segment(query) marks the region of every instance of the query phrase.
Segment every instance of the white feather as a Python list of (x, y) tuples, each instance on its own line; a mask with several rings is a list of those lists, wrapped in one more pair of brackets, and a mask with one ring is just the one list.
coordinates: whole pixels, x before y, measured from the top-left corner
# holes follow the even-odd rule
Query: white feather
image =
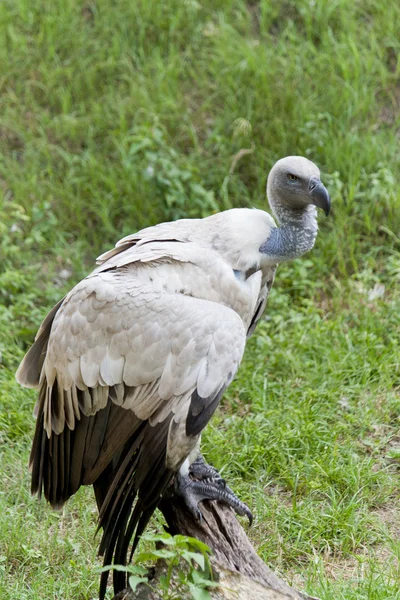
[[(146, 229), (119, 242), (116, 248), (100, 257), (97, 269), (70, 292), (56, 315), (51, 329), (44, 368), (49, 387), (56, 381), (66, 390), (64, 411), (67, 424), (72, 429), (75, 418), (95, 413), (106, 405), (110, 387), (110, 398), (117, 404), (154, 424), (167, 417), (172, 412), (183, 419), (195, 389), (204, 398), (211, 397), (231, 380), (239, 365), (243, 353), (247, 329), (260, 302), (266, 295), (266, 282), (273, 277), (274, 269), (259, 270), (260, 258), (259, 248), (275, 225), (269, 214), (257, 210), (235, 209), (200, 220), (183, 220)], [(50, 400), (46, 400), (46, 429), (51, 431)], [(59, 431), (64, 424), (61, 417), (53, 426)], [(174, 431), (184, 436), (184, 427), (180, 425)], [(239, 278), (234, 275), (237, 269), (244, 274)], [(77, 389), (82, 392), (78, 401)]]

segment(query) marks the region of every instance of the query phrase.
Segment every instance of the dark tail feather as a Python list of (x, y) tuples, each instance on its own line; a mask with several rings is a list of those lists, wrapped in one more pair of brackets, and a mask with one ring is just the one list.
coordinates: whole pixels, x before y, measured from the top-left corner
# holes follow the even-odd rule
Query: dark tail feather
[[(125, 531), (120, 530), (114, 556), (114, 564), (121, 564), (125, 565), (127, 562), (127, 553), (130, 541), (134, 532), (135, 532), (135, 536), (131, 553), (131, 558), (138, 544), (140, 537), (144, 530), (157, 506), (158, 502), (148, 510), (144, 511), (141, 501), (139, 499), (129, 520), (128, 526)], [(113, 584), (115, 593), (126, 587), (126, 574), (123, 572), (113, 570)]]
[(64, 461), (65, 479), (64, 484), (63, 497), (68, 497), (70, 488), (70, 476), (71, 454), (71, 442), (72, 432), (67, 426), (64, 433)]
[(96, 502), (100, 514), (101, 508), (104, 503), (107, 493), (112, 481), (112, 477), (114, 470), (115, 466), (112, 461), (103, 471), (99, 477), (93, 482), (93, 486), (95, 494)]
[[(161, 480), (154, 478), (152, 486), (148, 481), (149, 486), (144, 487), (144, 493), (140, 494), (125, 530), (119, 528), (119, 533), (114, 556), (114, 564), (121, 564), (125, 565), (127, 561), (127, 555), (130, 541), (135, 533), (129, 561), (131, 561), (135, 550), (139, 542), (140, 537), (157, 507), (160, 500), (160, 494), (164, 491), (171, 479), (172, 473), (167, 469), (165, 469), (165, 457), (160, 456), (159, 460), (159, 464), (155, 466), (154, 472), (164, 472)], [(114, 589), (116, 593), (125, 587), (126, 580), (125, 573), (114, 570), (113, 577)], [(128, 511), (133, 502), (128, 503)]]
[[(104, 566), (113, 564), (126, 565), (129, 545), (134, 535), (131, 559), (143, 532), (160, 501), (162, 495), (172, 479), (174, 473), (166, 467), (166, 447), (170, 418), (152, 428), (148, 423), (143, 423), (143, 428), (128, 441), (122, 454), (119, 467), (116, 471), (108, 493), (100, 512), (99, 526), (104, 529), (99, 552), (104, 555)], [(126, 587), (126, 574), (115, 570), (113, 576), (114, 590), (116, 594)], [(100, 600), (104, 600), (108, 578), (108, 573), (104, 572), (101, 577), (100, 590)], [(132, 506), (137, 497), (137, 501), (132, 513)]]
[[(104, 530), (99, 550), (100, 555), (104, 554), (104, 567), (113, 564), (126, 564), (126, 558), (121, 562), (117, 562), (114, 553), (117, 542), (120, 536), (124, 536), (130, 512), (136, 496), (136, 493), (134, 473), (137, 467), (138, 457), (138, 452), (136, 447), (134, 450), (130, 449), (127, 456), (122, 463), (115, 476), (110, 490), (112, 493), (107, 496), (100, 515), (99, 527), (103, 527)], [(103, 600), (106, 590), (108, 579), (108, 571), (101, 574), (99, 599)], [(116, 572), (114, 570), (114, 582)]]
[(107, 429), (109, 416), (111, 407), (111, 402), (109, 399), (106, 407), (95, 414), (92, 418), (93, 426), (87, 437), (85, 454), (83, 464), (84, 470), (91, 470), (95, 464), (100, 454)]
[[(31, 489), (32, 494), (36, 494), (41, 497), (43, 491), (46, 498), (55, 509), (62, 506), (70, 496), (76, 492), (82, 483), (83, 459), (87, 442), (87, 434), (91, 418), (83, 416), (75, 422), (75, 430), (70, 430), (67, 425), (60, 434), (52, 433), (49, 439), (44, 427), (44, 408), (47, 385), (45, 378), (41, 385), (37, 406), (37, 417), (35, 433), (30, 456), (30, 465), (32, 474)], [(57, 390), (56, 384), (53, 389)], [(57, 399), (53, 398), (55, 404)]]
[[(100, 545), (99, 552), (100, 555), (104, 554), (109, 545), (109, 538), (113, 537), (113, 531), (119, 516), (128, 498), (128, 495), (135, 481), (133, 476), (137, 466), (139, 445), (143, 438), (143, 435), (139, 435), (132, 443), (124, 456), (124, 451), (122, 454), (119, 467), (117, 469), (100, 511), (99, 517), (98, 530), (102, 527), (104, 531)], [(133, 496), (132, 502), (135, 500)]]
[(39, 498), (41, 497), (43, 476), (43, 463), (46, 446), (46, 442), (47, 436), (44, 430), (44, 413), (43, 415), (46, 389), (46, 385), (44, 382), (40, 389), (37, 405), (38, 409), (36, 427), (29, 460), (29, 464), (32, 473), (31, 486), (32, 495), (37, 493)]
[[(103, 566), (107, 566), (112, 564), (115, 545), (117, 541), (119, 530), (115, 528), (112, 532), (112, 536), (108, 538), (108, 543), (106, 552), (104, 554)], [(106, 571), (101, 574), (99, 594), (99, 600), (104, 600), (106, 594), (108, 579), (109, 571)], [(119, 515), (119, 519), (118, 524), (121, 530), (124, 531), (126, 526), (127, 521), (129, 516), (129, 511), (125, 511), (124, 515)], [(125, 586), (123, 584), (122, 590)], [(124, 562), (119, 564), (125, 564)], [(124, 581), (125, 583), (125, 576)]]
[(53, 434), (50, 439), (50, 456), (48, 457), (49, 465), (49, 470), (52, 476), (48, 478), (49, 485), (46, 498), (48, 498), (51, 505), (57, 507), (59, 506), (58, 499), (57, 491), (58, 483), (58, 456), (59, 440), (59, 436)]

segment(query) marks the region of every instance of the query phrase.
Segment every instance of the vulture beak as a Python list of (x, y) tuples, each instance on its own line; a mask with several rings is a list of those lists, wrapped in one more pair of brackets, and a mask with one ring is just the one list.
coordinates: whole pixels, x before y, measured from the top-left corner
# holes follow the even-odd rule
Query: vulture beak
[(310, 195), (312, 199), (312, 203), (316, 206), (323, 209), (327, 217), (330, 211), (331, 202), (329, 194), (327, 190), (320, 180), (316, 178), (310, 179), (309, 188)]

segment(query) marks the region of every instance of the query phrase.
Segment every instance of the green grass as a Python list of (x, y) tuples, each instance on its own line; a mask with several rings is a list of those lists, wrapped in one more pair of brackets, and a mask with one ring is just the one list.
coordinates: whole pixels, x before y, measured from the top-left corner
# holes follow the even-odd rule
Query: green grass
[[(264, 560), (292, 583), (326, 600), (400, 600), (399, 534), (400, 378), (399, 320), (400, 304), (399, 88), (400, 10), (397, 2), (349, 0), (294, 1), (190, 0), (149, 1), (5, 0), (0, 4), (0, 396), (0, 598), (19, 600), (96, 598), (98, 581), (95, 532), (96, 514), (91, 490), (81, 490), (58, 515), (30, 496), (27, 464), (33, 425), (34, 392), (21, 389), (14, 381), (14, 372), (46, 311), (92, 267), (94, 258), (127, 233), (161, 220), (203, 215), (232, 206), (264, 206), (265, 176), (275, 159), (288, 154), (304, 154), (318, 163), (333, 198), (333, 212), (327, 221), (323, 217), (315, 250), (304, 259), (280, 268), (264, 320), (248, 346), (241, 370), (203, 438), (204, 452), (254, 510), (256, 521), (249, 533)], [(371, 291), (385, 285), (383, 297), (373, 298)]]

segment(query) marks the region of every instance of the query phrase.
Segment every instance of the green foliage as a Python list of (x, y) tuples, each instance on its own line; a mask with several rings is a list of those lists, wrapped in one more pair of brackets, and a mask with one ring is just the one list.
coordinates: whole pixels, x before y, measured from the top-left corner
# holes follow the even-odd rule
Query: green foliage
[[(155, 592), (164, 600), (179, 600), (183, 598), (191, 598), (195, 600), (208, 600), (212, 599), (207, 589), (219, 585), (212, 580), (212, 570), (208, 555), (211, 552), (207, 545), (194, 538), (178, 535), (173, 537), (168, 534), (154, 535), (145, 534), (142, 538), (142, 542), (157, 543), (157, 549), (142, 551), (136, 555), (135, 564), (126, 566), (114, 565), (103, 567), (100, 572), (111, 569), (126, 572), (130, 575), (128, 579), (130, 587), (135, 591), (138, 585), (143, 584), (147, 586)], [(148, 570), (142, 565), (147, 564), (153, 565), (160, 560), (165, 562), (165, 573), (159, 579), (157, 590), (149, 582)]]
[(155, 125), (151, 128), (140, 127), (132, 131), (131, 135), (125, 138), (119, 149), (121, 157), (121, 162), (128, 172), (132, 171), (134, 165), (142, 165), (144, 176), (151, 184), (150, 193), (160, 204), (165, 203), (164, 213), (165, 219), (172, 220), (187, 217), (205, 216), (219, 209), (212, 191), (207, 191), (200, 182), (200, 171), (186, 157), (182, 157), (166, 142), (164, 131)]
[[(0, 434), (0, 598), (19, 600), (64, 599), (88, 600), (96, 596), (96, 510), (90, 489), (81, 490), (58, 515), (29, 495), (28, 455), (33, 431), (32, 411), (36, 394), (15, 384), (14, 372), (47, 310), (93, 267), (95, 257), (125, 235), (159, 221), (185, 216), (196, 217), (233, 206), (265, 206), (266, 173), (276, 159), (287, 154), (304, 154), (317, 162), (333, 200), (332, 216), (321, 220), (316, 248), (305, 258), (280, 267), (264, 319), (249, 344), (240, 371), (203, 437), (205, 453), (254, 512), (257, 521), (249, 533), (263, 558), (296, 584), (327, 600), (399, 599), (399, 544), (394, 523), (398, 522), (399, 412), (400, 215), (398, 134), (399, 126), (399, 4), (373, 0), (296, 0), (247, 2), (240, 0), (134, 1), (4, 0), (0, 4)], [(191, 585), (200, 572), (193, 570)]]

